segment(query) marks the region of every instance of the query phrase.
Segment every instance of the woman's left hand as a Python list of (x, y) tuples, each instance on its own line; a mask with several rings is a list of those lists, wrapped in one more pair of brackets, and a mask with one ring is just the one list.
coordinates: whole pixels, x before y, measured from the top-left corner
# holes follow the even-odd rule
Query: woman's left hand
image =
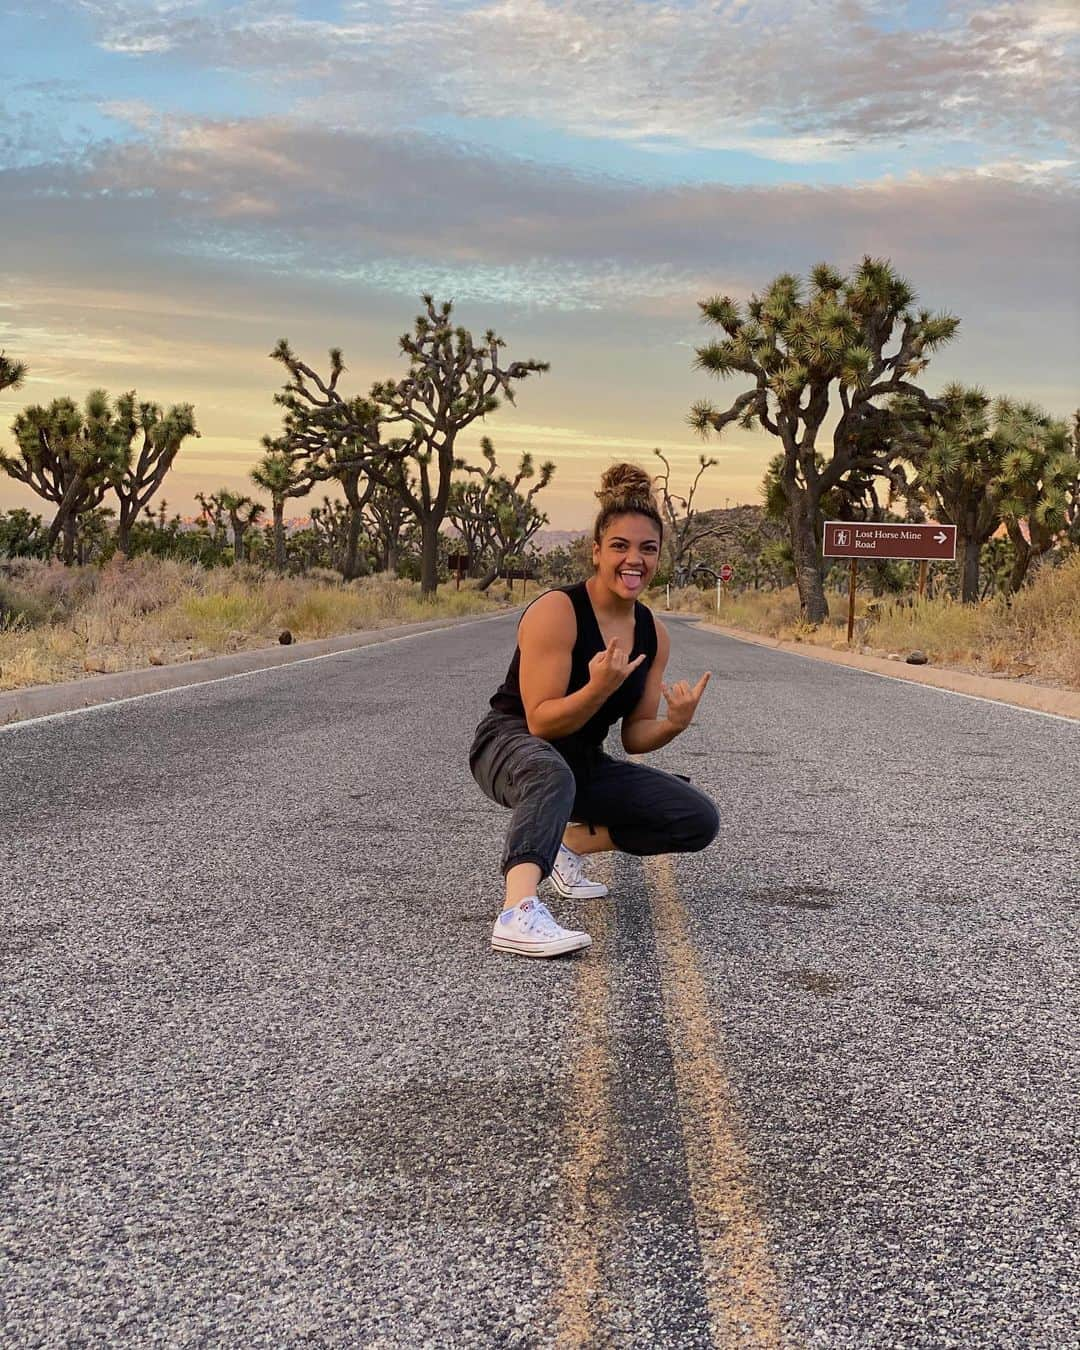
[(680, 730), (684, 730), (691, 722), (697, 707), (711, 676), (711, 672), (706, 672), (693, 687), (685, 681), (678, 682), (672, 686), (661, 684), (661, 691), (667, 703), (667, 720)]

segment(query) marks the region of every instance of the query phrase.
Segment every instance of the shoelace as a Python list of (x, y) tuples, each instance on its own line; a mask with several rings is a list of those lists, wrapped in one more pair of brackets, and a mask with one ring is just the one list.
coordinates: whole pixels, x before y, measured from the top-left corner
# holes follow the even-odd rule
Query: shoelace
[(582, 859), (564, 847), (560, 855), (560, 871), (568, 882), (575, 885), (582, 884), (586, 881)]
[(554, 937), (563, 931), (560, 927), (547, 907), (541, 903), (536, 903), (532, 909), (526, 931), (534, 932), (543, 937)]

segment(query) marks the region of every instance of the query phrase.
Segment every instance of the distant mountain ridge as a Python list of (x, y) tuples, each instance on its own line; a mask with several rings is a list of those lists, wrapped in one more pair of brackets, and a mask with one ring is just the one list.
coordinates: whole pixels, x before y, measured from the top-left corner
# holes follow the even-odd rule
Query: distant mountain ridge
[(590, 532), (584, 529), (578, 530), (540, 530), (530, 543), (540, 554), (545, 554), (559, 547), (567, 547)]
[[(767, 521), (762, 505), (742, 504), (732, 507), (695, 511), (693, 531), (703, 527), (715, 527), (719, 531), (706, 542), (716, 546), (722, 545), (725, 541), (732, 545), (742, 544), (750, 537), (760, 533), (766, 538), (783, 537), (783, 526)], [(538, 553), (545, 554), (556, 548), (569, 546), (586, 535), (590, 534), (590, 530), (548, 530), (539, 531), (532, 542)]]

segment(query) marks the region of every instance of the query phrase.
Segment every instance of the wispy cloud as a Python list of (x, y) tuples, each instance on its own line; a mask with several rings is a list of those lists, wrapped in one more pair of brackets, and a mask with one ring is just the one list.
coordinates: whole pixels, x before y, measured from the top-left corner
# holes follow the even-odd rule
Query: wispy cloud
[[(581, 492), (596, 462), (626, 449), (642, 458), (659, 442), (690, 465), (699, 451), (683, 423), (690, 401), (717, 389), (693, 369), (692, 349), (703, 337), (695, 301), (715, 291), (743, 297), (782, 270), (804, 271), (821, 257), (848, 267), (866, 252), (892, 257), (929, 305), (959, 312), (963, 337), (932, 363), (933, 379), (966, 378), (1071, 408), (1079, 349), (1070, 268), (1078, 236), (1075, 62), (1080, 12), (1063, 0), (910, 0), (452, 0), (389, 0), (309, 6), (299, 0), (42, 0), (15, 16), (24, 33), (56, 44), (33, 62), (40, 79), (10, 83), (0, 95), (0, 189), (9, 275), (0, 277), (0, 342), (31, 362), (31, 380), (16, 401), (132, 384), (163, 402), (194, 398), (205, 434), (193, 464), (236, 472), (277, 418), (270, 399), (279, 374), (266, 352), (285, 333), (315, 362), (330, 343), (343, 343), (356, 390), (395, 368), (395, 342), (423, 288), (456, 300), (463, 323), (496, 326), (519, 353), (552, 359), (554, 370), (491, 428), (501, 451), (531, 448), (560, 460), (559, 493)], [(725, 490), (754, 495), (768, 438), (724, 446)], [(740, 187), (723, 170), (749, 163)]]
[(456, 118), (526, 118), (576, 134), (705, 148), (748, 150), (772, 159), (811, 162), (876, 140), (900, 146), (914, 137), (966, 141), (981, 136), (1025, 154), (1048, 142), (1075, 143), (1078, 129), (1075, 60), (1080, 25), (1075, 7), (1064, 3), (975, 3), (953, 0), (935, 26), (894, 22), (898, 6), (847, 0), (759, 0), (753, 6), (704, 0), (660, 5), (644, 0), (510, 0), (468, 4), (434, 0), (345, 6), (341, 22), (310, 18), (284, 3), (146, 5), (130, 0), (98, 0), (90, 6), (102, 46), (134, 53), (168, 51), (180, 59), (259, 76), (295, 93), (297, 113), (351, 128), (410, 125), (435, 114)]
[(467, 151), (436, 138), (330, 131), (287, 123), (166, 122), (157, 136), (104, 149), (77, 169), (55, 166), (8, 176), (8, 188), (32, 214), (47, 214), (49, 200), (76, 196), (105, 231), (132, 232), (146, 246), (393, 291), (413, 292), (425, 286), (490, 301), (572, 309), (651, 309), (673, 296), (689, 306), (697, 295), (723, 287), (746, 291), (779, 266), (806, 265), (823, 255), (842, 263), (869, 251), (891, 254), (912, 268), (948, 302), (950, 291), (983, 289), (991, 265), (999, 295), (1010, 295), (1014, 281), (1038, 293), (1037, 277), (1053, 275), (1074, 247), (1077, 195), (1041, 163), (897, 178), (824, 190), (802, 185), (732, 187), (716, 184), (662, 188), (586, 177)]

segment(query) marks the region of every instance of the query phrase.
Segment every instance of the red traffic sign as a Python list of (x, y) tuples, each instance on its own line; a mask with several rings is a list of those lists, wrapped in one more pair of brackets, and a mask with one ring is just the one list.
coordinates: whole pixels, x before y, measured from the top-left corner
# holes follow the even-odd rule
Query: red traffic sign
[(927, 524), (827, 521), (824, 528), (823, 553), (825, 557), (842, 558), (868, 558), (934, 560), (954, 560), (956, 551), (956, 526), (933, 523)]
[(719, 575), (722, 582), (727, 583), (732, 580), (734, 573), (734, 568), (730, 563), (724, 563), (719, 570)]

